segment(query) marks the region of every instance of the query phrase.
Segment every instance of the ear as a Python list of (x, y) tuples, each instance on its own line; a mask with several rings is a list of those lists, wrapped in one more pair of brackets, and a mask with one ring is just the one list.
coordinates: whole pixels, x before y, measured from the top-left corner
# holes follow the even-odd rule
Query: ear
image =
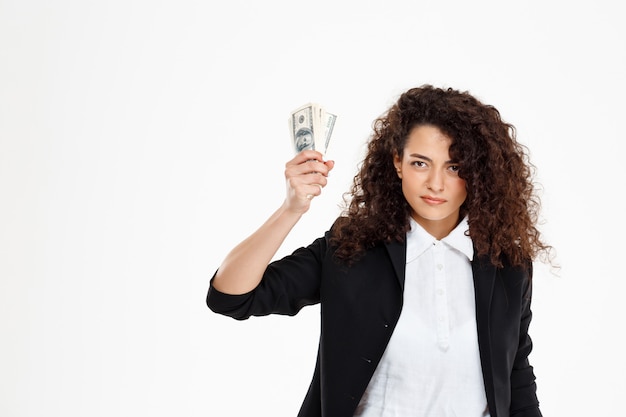
[(394, 153), (394, 165), (396, 169), (398, 177), (401, 179), (402, 179), (402, 161), (401, 157), (399, 157), (397, 153)]

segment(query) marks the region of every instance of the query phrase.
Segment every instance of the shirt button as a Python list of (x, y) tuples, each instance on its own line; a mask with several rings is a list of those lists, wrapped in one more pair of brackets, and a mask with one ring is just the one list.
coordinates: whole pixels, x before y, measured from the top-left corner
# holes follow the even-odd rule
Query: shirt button
[(444, 264), (437, 264), (437, 268), (438, 270), (442, 270), (444, 266), (442, 265)]
[(442, 294), (443, 296), (444, 292), (442, 289), (438, 289), (437, 292), (437, 294), (441, 296)]

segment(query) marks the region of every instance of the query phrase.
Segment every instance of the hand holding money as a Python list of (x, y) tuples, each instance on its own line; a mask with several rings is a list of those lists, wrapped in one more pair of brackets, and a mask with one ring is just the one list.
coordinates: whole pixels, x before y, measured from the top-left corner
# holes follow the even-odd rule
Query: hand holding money
[(289, 126), (295, 153), (298, 153), (304, 150), (314, 150), (324, 154), (327, 152), (329, 143), (335, 124), (337, 117), (336, 115), (328, 112), (319, 104), (309, 103), (294, 110), (289, 119)]
[(287, 186), (287, 197), (285, 201), (285, 206), (290, 212), (303, 213), (309, 209), (311, 200), (315, 197), (320, 195), (323, 189), (327, 184), (329, 172), (334, 168), (334, 160), (323, 161), (319, 152), (311, 150), (305, 150), (293, 156), (295, 157), (286, 164), (285, 175)]

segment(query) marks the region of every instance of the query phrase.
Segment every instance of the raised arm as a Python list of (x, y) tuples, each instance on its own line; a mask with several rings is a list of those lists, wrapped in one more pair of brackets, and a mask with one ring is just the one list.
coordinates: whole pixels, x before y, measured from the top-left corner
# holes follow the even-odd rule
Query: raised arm
[(213, 282), (213, 287), (219, 291), (228, 294), (244, 294), (255, 288), (259, 283), (267, 266), (288, 234), (304, 213), (308, 211), (313, 198), (321, 194), (321, 190), (327, 183), (327, 176), (334, 165), (334, 161), (323, 161), (322, 154), (315, 151), (307, 150), (298, 154), (286, 164), (285, 173), (287, 190), (285, 199), (283, 203), (260, 228), (234, 248), (226, 257), (216, 273)]

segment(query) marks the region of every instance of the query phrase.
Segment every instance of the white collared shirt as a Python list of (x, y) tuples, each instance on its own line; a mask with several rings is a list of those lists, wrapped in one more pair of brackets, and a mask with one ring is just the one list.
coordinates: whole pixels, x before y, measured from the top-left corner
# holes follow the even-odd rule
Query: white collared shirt
[(471, 238), (464, 233), (468, 230), (467, 218), (463, 220), (450, 234), (441, 240), (436, 240), (411, 218), (411, 229), (407, 234), (407, 254), (403, 309), (386, 350), (355, 412), (354, 417), (451, 417), (455, 416), (472, 417), (489, 416), (479, 354), (475, 308), (475, 297), (471, 264), (473, 249)]

